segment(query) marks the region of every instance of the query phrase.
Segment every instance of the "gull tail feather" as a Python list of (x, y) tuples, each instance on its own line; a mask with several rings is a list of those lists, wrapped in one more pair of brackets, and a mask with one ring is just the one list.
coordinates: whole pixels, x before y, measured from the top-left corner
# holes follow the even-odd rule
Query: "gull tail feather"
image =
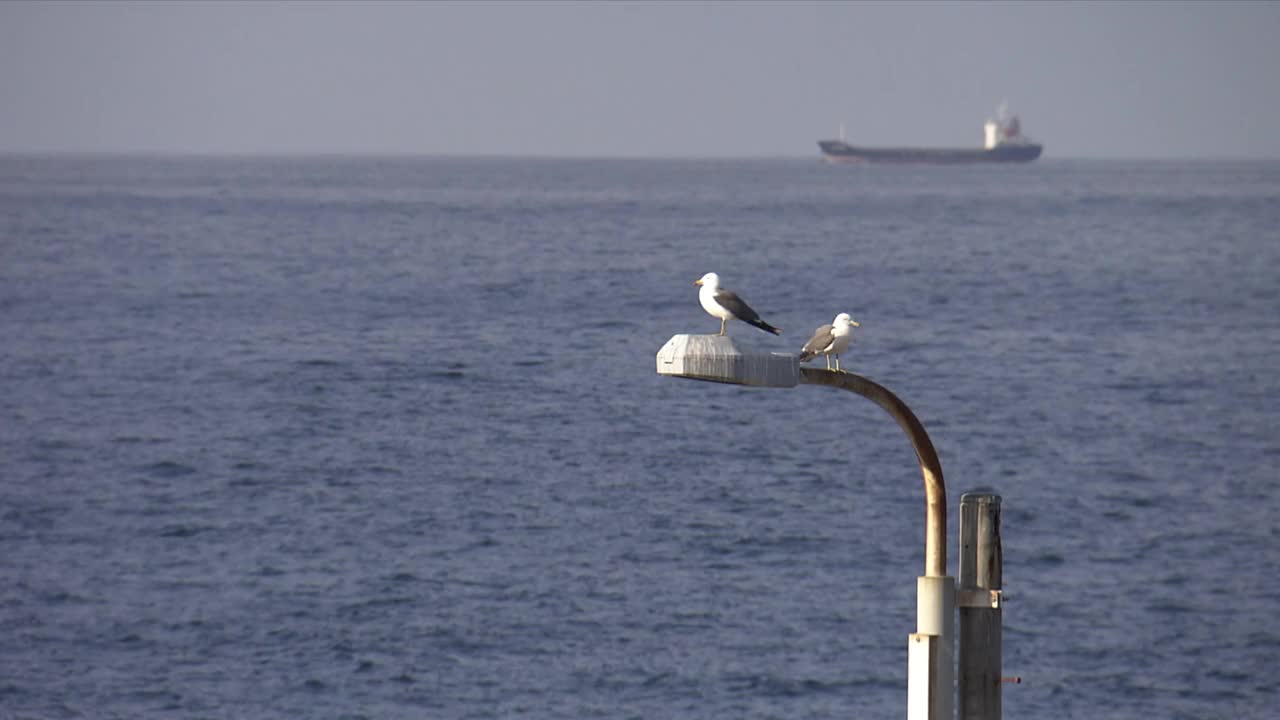
[(751, 325), (776, 335), (780, 335), (780, 329), (773, 326), (762, 320), (755, 320), (749, 321)]

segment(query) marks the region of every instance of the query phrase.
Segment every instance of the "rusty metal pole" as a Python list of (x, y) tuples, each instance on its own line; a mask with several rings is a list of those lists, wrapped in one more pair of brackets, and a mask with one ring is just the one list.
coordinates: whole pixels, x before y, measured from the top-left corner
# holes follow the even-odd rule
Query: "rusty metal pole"
[(954, 704), (954, 618), (955, 588), (954, 579), (946, 575), (946, 498), (943, 474), (936, 452), (923, 426), (906, 404), (886, 388), (864, 377), (851, 373), (801, 367), (800, 383), (837, 387), (870, 399), (890, 414), (908, 436), (916, 453), (923, 474), (926, 503), (925, 575), (917, 578), (917, 632), (909, 636), (908, 655), (908, 720), (952, 720)]
[(801, 384), (824, 385), (841, 388), (870, 399), (889, 413), (908, 436), (918, 457), (923, 476), (927, 508), (925, 563), (925, 576), (946, 577), (947, 552), (946, 547), (947, 518), (945, 485), (940, 462), (933, 446), (923, 426), (906, 404), (886, 388), (862, 376), (852, 373), (801, 367)]
[(917, 631), (908, 637), (908, 720), (953, 720), (955, 689), (955, 581), (946, 574), (946, 494), (941, 466), (930, 439), (914, 413), (890, 391), (865, 377), (850, 373), (801, 367), (796, 354), (756, 352), (724, 336), (681, 335), (673, 336), (656, 355), (656, 371), (661, 375), (744, 385), (789, 388), (801, 383), (837, 387), (870, 399), (891, 415), (910, 439), (923, 473), (926, 505), (925, 575), (917, 577)]

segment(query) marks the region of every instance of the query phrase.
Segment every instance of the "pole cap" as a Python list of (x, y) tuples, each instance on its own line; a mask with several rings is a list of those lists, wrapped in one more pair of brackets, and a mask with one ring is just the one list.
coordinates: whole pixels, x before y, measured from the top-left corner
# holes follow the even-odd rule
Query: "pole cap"
[(980, 504), (1001, 505), (1002, 501), (1001, 496), (992, 492), (972, 491), (963, 494), (960, 501), (962, 505), (969, 504)]
[(752, 386), (790, 388), (799, 384), (800, 368), (798, 356), (790, 353), (769, 353), (756, 351), (728, 336), (676, 334), (657, 352), (657, 374), (693, 379)]

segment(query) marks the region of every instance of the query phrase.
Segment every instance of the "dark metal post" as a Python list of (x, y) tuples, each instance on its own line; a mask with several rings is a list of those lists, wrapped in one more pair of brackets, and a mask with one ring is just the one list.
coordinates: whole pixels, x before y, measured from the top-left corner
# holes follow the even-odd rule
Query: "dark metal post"
[(1001, 606), (1002, 554), (1000, 535), (1000, 495), (967, 492), (962, 496), (960, 506), (960, 551), (957, 602), (959, 609), (958, 720), (1001, 720), (1002, 662), (1002, 610)]

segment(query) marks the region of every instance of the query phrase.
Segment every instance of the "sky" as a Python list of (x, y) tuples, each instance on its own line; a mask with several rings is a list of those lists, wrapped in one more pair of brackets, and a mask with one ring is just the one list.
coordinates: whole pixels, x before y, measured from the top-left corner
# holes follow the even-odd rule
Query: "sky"
[(0, 2), (0, 152), (496, 155), (590, 157), (817, 157), (816, 140), (836, 136), (841, 122), (852, 144), (979, 147), (983, 123), (1002, 101), (1021, 117), (1023, 132), (1045, 145), (1045, 158), (1280, 158), (1280, 2), (337, 2), (8, 2)]

